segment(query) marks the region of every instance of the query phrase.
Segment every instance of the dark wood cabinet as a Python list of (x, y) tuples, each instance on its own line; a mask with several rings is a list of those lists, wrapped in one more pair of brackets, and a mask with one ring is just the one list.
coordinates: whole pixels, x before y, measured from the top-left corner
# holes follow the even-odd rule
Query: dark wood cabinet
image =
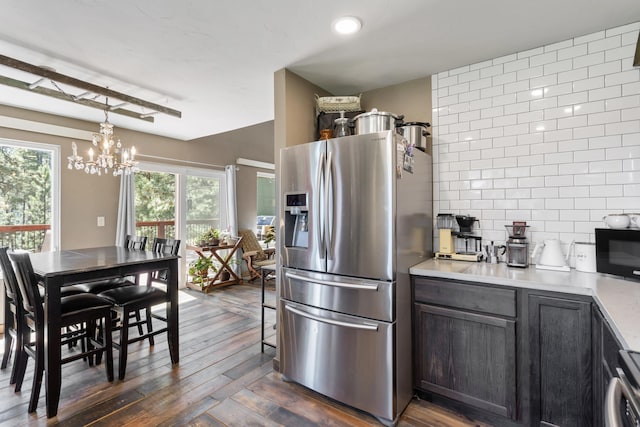
[(598, 308), (594, 307), (592, 311), (592, 322), (593, 388), (593, 409), (594, 425), (598, 426), (604, 425), (603, 410), (607, 387), (618, 366), (618, 354), (622, 347), (616, 338), (610, 326)]
[(517, 419), (516, 319), (516, 290), (503, 287), (494, 287), (465, 282), (440, 279), (414, 278), (414, 369), (415, 385), (418, 390), (443, 396), (471, 407), (509, 419)]
[(549, 426), (576, 426), (585, 427), (593, 425), (593, 416), (591, 322), (591, 302), (532, 294), (528, 298), (528, 310), (531, 380), (531, 424)]
[(415, 309), (416, 351), (420, 356), (416, 364), (416, 386), (423, 390), (433, 392), (486, 411), (510, 418), (516, 418), (516, 344), (515, 321), (498, 317), (417, 303)]

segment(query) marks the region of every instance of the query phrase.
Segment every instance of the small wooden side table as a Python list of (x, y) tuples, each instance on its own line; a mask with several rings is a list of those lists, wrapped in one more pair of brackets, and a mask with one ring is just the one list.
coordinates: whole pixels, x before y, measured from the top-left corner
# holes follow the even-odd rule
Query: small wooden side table
[(266, 341), (265, 338), (265, 332), (264, 328), (265, 324), (265, 309), (270, 309), (276, 311), (276, 306), (265, 303), (265, 288), (266, 278), (268, 275), (276, 272), (276, 265), (268, 265), (261, 267), (261, 352), (264, 353), (264, 346), (266, 345), (271, 347), (276, 348), (276, 345)]
[[(202, 246), (187, 245), (186, 249), (195, 251), (199, 257), (206, 258), (213, 256), (221, 264), (214, 276), (209, 278), (201, 285), (187, 282), (187, 287), (193, 289), (200, 290), (206, 293), (213, 288), (235, 284), (242, 284), (242, 279), (229, 265), (234, 255), (240, 246), (243, 237), (239, 237), (234, 245)], [(228, 280), (222, 280), (222, 275), (225, 270), (230, 275)], [(211, 256), (206, 256), (204, 252), (210, 252)]]

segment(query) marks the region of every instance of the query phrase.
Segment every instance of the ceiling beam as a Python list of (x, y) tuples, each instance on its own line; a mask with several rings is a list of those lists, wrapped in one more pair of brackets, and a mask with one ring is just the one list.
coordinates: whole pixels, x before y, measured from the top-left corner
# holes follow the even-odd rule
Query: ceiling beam
[(0, 65), (4, 65), (16, 69), (43, 77), (50, 79), (59, 83), (66, 84), (98, 94), (118, 99), (134, 105), (143, 107), (176, 117), (181, 118), (181, 112), (158, 104), (153, 103), (112, 90), (65, 75), (56, 72), (46, 68), (33, 65), (4, 55), (0, 55)]
[[(30, 84), (25, 82), (4, 76), (0, 76), (0, 84), (51, 97), (61, 100), (67, 101), (102, 110), (105, 110), (105, 104), (97, 102), (93, 100), (71, 96), (59, 91), (39, 86), (32, 89), (29, 88)], [(121, 115), (134, 118), (152, 123), (154, 122), (154, 118), (151, 116), (139, 113), (139, 112), (128, 110), (121, 108), (117, 108), (114, 110), (109, 110), (110, 112)]]

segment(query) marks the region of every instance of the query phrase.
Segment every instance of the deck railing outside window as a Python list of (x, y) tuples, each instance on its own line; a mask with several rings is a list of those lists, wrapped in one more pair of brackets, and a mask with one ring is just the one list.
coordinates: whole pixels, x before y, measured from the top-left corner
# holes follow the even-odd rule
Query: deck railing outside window
[[(13, 249), (21, 249), (35, 252), (39, 252), (43, 250), (49, 250), (51, 244), (47, 240), (48, 232), (51, 227), (49, 224), (22, 224), (18, 225), (0, 226), (0, 247), (8, 246)], [(166, 238), (176, 237), (175, 220), (166, 220), (164, 221), (142, 221), (136, 223), (136, 234), (146, 236), (151, 242), (155, 237)], [(210, 227), (219, 228), (219, 219), (207, 219), (203, 220), (193, 220), (187, 221), (187, 236), (186, 241), (190, 243), (196, 242), (200, 236), (206, 232)]]

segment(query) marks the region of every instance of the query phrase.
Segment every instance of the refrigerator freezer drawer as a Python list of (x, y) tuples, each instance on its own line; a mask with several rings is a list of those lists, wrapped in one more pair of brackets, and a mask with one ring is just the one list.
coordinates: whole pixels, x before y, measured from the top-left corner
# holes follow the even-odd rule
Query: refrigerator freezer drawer
[(286, 378), (346, 404), (388, 420), (393, 420), (397, 414), (397, 404), (395, 396), (393, 348), (394, 350), (395, 323), (378, 322), (310, 307), (281, 299), (281, 372)]
[(395, 322), (394, 303), (394, 283), (390, 282), (344, 277), (329, 274), (284, 268), (283, 273), (284, 279), (281, 283), (281, 295), (284, 299), (320, 308), (388, 322)]

